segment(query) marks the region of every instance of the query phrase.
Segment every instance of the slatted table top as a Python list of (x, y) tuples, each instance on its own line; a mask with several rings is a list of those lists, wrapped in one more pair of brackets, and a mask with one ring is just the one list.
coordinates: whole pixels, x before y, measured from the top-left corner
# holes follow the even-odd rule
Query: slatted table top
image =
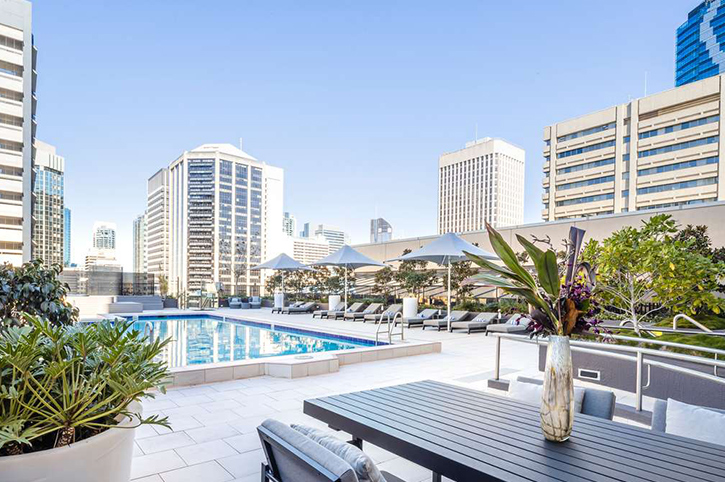
[(538, 407), (495, 395), (434, 381), (423, 381), (401, 385), (304, 401), (304, 413), (442, 475), (458, 481), (610, 481), (725, 481), (725, 447), (648, 430), (584, 415), (577, 414), (571, 439), (563, 444), (545, 441), (540, 428)]

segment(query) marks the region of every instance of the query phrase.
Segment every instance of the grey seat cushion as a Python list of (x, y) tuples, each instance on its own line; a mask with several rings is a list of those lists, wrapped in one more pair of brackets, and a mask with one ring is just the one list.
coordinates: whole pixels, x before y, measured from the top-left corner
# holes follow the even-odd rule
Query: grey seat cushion
[[(616, 404), (616, 396), (612, 391), (587, 388), (585, 388), (582, 402), (581, 413), (605, 419), (612, 420)], [(519, 376), (517, 379), (519, 382), (530, 383), (538, 385), (544, 385), (542, 380)]]
[[(341, 482), (359, 482), (354, 470), (349, 464), (326, 448), (283, 423), (272, 419), (267, 419), (261, 425), (279, 438), (294, 447), (299, 451), (338, 477)], [(273, 454), (283, 480), (288, 480), (298, 482), (318, 482), (318, 476), (310, 474), (307, 465), (293, 457), (285, 456), (286, 452), (280, 451)]]
[(354, 470), (359, 482), (387, 482), (370, 457), (358, 448), (335, 437), (323, 431), (303, 425), (292, 424), (292, 428), (297, 431), (313, 440), (347, 462)]
[[(668, 404), (666, 400), (656, 399), (654, 405), (652, 415), (651, 428), (653, 431), (665, 433), (666, 431), (667, 409)], [(725, 410), (721, 410), (708, 407), (703, 407), (716, 412), (725, 413)]]

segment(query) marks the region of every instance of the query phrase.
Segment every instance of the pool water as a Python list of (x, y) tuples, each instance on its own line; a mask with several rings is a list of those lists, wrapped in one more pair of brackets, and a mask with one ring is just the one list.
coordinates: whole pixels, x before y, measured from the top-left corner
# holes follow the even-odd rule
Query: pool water
[(351, 349), (375, 345), (371, 340), (358, 339), (264, 324), (226, 319), (205, 317), (149, 318), (134, 319), (133, 328), (148, 335), (153, 339), (165, 339), (171, 337), (173, 341), (168, 344), (162, 356), (171, 368), (192, 365), (236, 361), (287, 355), (303, 354)]

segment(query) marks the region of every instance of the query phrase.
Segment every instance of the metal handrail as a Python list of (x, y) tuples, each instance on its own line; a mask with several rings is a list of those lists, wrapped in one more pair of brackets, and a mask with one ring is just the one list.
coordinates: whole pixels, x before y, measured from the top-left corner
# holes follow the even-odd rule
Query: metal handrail
[[(402, 313), (397, 311), (393, 317), (392, 324), (389, 320), (388, 325), (388, 335), (389, 343), (393, 344), (392, 343), (393, 336), (398, 334), (393, 332), (397, 323), (396, 321), (399, 316), (402, 320)], [(404, 339), (404, 324), (401, 319), (401, 329), (400, 333), (401, 341), (405, 340)]]
[[(646, 387), (651, 383), (651, 366), (657, 367), (697, 377), (725, 385), (725, 378), (717, 376), (717, 369), (725, 367), (725, 362), (717, 360), (717, 354), (723, 354), (723, 350), (652, 340), (643, 340), (634, 338), (634, 340), (646, 343), (656, 343), (664, 346), (683, 347), (714, 353), (716, 358), (712, 359), (639, 347), (570, 340), (571, 350), (630, 361), (633, 357), (624, 353), (635, 353), (636, 357), (636, 381), (635, 390), (637, 411), (642, 411), (643, 391), (642, 377), (644, 365), (648, 366), (648, 381)], [(539, 339), (532, 339), (518, 335), (499, 334), (493, 333), (496, 338), (494, 380), (500, 380), (501, 339), (508, 339), (520, 342), (539, 345)], [(656, 360), (646, 360), (644, 355), (648, 355), (712, 366), (715, 371), (714, 375), (684, 367), (670, 364)], [(621, 337), (613, 335), (619, 339), (633, 339), (630, 337)], [(612, 351), (623, 352), (623, 353), (616, 353)]]
[(673, 318), (673, 329), (677, 331), (677, 321), (682, 318), (689, 322), (693, 324), (702, 330), (708, 333), (712, 333), (714, 331), (706, 326), (695, 320), (686, 314), (680, 313)]

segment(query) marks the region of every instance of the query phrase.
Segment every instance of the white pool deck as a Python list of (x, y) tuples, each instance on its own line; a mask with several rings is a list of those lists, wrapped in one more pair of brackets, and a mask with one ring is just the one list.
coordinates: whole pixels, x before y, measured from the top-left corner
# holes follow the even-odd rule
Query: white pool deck
[[(264, 376), (177, 388), (144, 403), (145, 414), (156, 413), (169, 417), (173, 432), (161, 427), (143, 426), (137, 429), (132, 476), (133, 482), (226, 482), (256, 482), (260, 480), (260, 464), (264, 458), (255, 428), (266, 418), (274, 418), (287, 423), (301, 423), (328, 430), (326, 425), (302, 413), (303, 400), (307, 399), (428, 379), (432, 379), (485, 391), (487, 380), (493, 376), (495, 359), (495, 338), (481, 333), (472, 334), (440, 332), (415, 328), (406, 331), (406, 339), (413, 341), (442, 341), (442, 353), (407, 356), (341, 366), (337, 372), (300, 378), (280, 378)], [(214, 313), (253, 320), (278, 322), (320, 331), (330, 331), (374, 339), (376, 325), (341, 321), (312, 319), (311, 315), (273, 315), (269, 309), (255, 310), (238, 310), (220, 309)], [(536, 345), (502, 340), (501, 377), (510, 379), (520, 375), (540, 378)], [(370, 444), (366, 443), (364, 449), (380, 467), (409, 482), (430, 481), (429, 471)], [(634, 405), (634, 394), (616, 391), (618, 403)], [(350, 439), (347, 434), (330, 431), (342, 439)], [(178, 314), (178, 310), (165, 310), (163, 314)], [(645, 398), (645, 409), (653, 402)]]

